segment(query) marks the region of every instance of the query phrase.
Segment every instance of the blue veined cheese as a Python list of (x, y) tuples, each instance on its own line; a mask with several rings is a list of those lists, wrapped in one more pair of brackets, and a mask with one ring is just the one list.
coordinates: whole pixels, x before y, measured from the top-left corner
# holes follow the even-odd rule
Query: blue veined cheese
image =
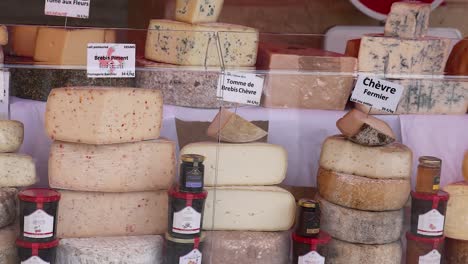
[(191, 23), (216, 22), (221, 12), (223, 6), (224, 0), (176, 0), (176, 4), (175, 19), (178, 21)]
[[(393, 82), (403, 85), (404, 90), (396, 111), (395, 114), (465, 114), (468, 109), (468, 81), (440, 79), (408, 79), (406, 80), (390, 80)], [(361, 104), (356, 104), (356, 108), (369, 113), (369, 107)], [(390, 113), (376, 109), (371, 109), (370, 113), (373, 114), (391, 114)]]
[(385, 26), (385, 36), (399, 37), (404, 38), (421, 38), (427, 34), (429, 25), (429, 19), (431, 11), (431, 5), (426, 3), (410, 2), (397, 2), (392, 5), (390, 13), (387, 18)]
[(180, 65), (199, 66), (252, 66), (256, 63), (259, 35), (256, 29), (238, 25), (219, 23), (189, 24), (170, 20), (151, 20), (148, 31), (145, 52), (145, 58), (156, 61)]
[(366, 72), (382, 74), (439, 74), (443, 73), (449, 55), (451, 40), (444, 38), (427, 37), (418, 39), (404, 39), (393, 37), (388, 37), (380, 35), (367, 35), (362, 37), (361, 42), (358, 60), (358, 68), (360, 72)]

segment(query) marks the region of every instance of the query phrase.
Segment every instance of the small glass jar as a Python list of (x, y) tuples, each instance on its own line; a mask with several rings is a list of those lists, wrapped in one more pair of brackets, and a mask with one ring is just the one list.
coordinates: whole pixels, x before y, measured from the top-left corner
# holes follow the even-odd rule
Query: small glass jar
[(308, 199), (300, 199), (298, 203), (298, 211), (297, 218), (296, 231), (297, 235), (304, 237), (317, 237), (320, 231), (320, 207), (318, 202), (314, 200)]
[(180, 183), (179, 190), (183, 192), (187, 192), (196, 193), (203, 192), (204, 182), (204, 167), (203, 162), (205, 158), (204, 156), (195, 154), (185, 154), (181, 156), (180, 175)]
[(428, 156), (423, 156), (419, 158), (419, 163), (418, 167), (417, 174), (416, 192), (429, 193), (434, 193), (434, 194), (438, 192), (440, 188), (440, 181), (442, 160), (436, 157)]

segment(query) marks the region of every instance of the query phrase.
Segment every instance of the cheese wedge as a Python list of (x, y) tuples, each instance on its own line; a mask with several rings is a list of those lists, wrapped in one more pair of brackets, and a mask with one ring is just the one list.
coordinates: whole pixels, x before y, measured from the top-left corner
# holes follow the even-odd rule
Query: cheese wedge
[(159, 90), (134, 88), (88, 87), (54, 88), (49, 95), (46, 107), (45, 125), (48, 136), (53, 139), (69, 142), (92, 144), (109, 144), (140, 141), (159, 138), (162, 120), (162, 95)]
[(4, 25), (0, 25), (0, 45), (4, 46), (8, 44), (8, 31), (6, 26)]
[(207, 135), (217, 140), (218, 136), (221, 141), (233, 143), (246, 143), (256, 141), (266, 136), (267, 132), (236, 114), (222, 108), (210, 125), (207, 130)]
[(24, 136), (24, 125), (20, 121), (10, 120), (0, 120), (0, 152), (3, 153), (13, 152), (17, 152), (21, 146), (23, 142)]
[(412, 153), (410, 149), (404, 145), (399, 143), (393, 143), (385, 146), (373, 147), (371, 148), (354, 143), (348, 140), (342, 135), (328, 137), (323, 144), (319, 163), (321, 167), (325, 169), (343, 173), (378, 179), (409, 179), (412, 173)]
[(447, 208), (445, 216), (445, 222), (444, 235), (450, 238), (462, 240), (468, 240), (468, 227), (467, 223), (468, 215), (468, 182), (459, 182), (457, 183), (453, 183), (443, 187), (444, 191), (449, 193), (450, 196), (448, 201)]
[(60, 190), (61, 196), (58, 212), (58, 217), (57, 236), (60, 238), (77, 238), (96, 237), (119, 236), (130, 236), (163, 234), (167, 229), (167, 210), (168, 202), (167, 191), (134, 192), (120, 193), (82, 192)]
[(0, 229), (13, 223), (16, 218), (17, 214), (17, 189), (13, 188), (0, 188)]
[(465, 153), (463, 162), (462, 167), (464, 177), (467, 182), (468, 180), (468, 149)]
[(294, 196), (287, 191), (281, 188), (273, 186), (264, 186), (246, 187), (234, 186), (232, 187), (213, 187), (207, 188), (208, 194), (205, 204), (203, 223), (203, 230), (210, 230), (263, 231), (285, 231), (290, 229), (294, 223), (296, 207)]
[(19, 263), (17, 251), (15, 243), (16, 237), (17, 237), (18, 229), (16, 226), (12, 225), (7, 227), (0, 229), (0, 263), (5, 264), (15, 264)]
[(13, 55), (29, 57), (33, 57), (36, 45), (37, 33), (40, 26), (28, 26), (23, 25), (19, 26), (14, 26), (10, 27), (11, 31), (11, 43), (12, 41), (11, 47)]
[(384, 31), (385, 36), (388, 36), (404, 38), (413, 38), (415, 39), (423, 37), (428, 33), (429, 21), (431, 10), (431, 5), (427, 3), (409, 2), (396, 2), (392, 4), (390, 12), (387, 18)]
[(35, 164), (31, 156), (22, 154), (4, 153), (0, 153), (0, 187), (26, 187), (35, 184), (37, 181)]
[(224, 0), (176, 0), (175, 20), (193, 24), (197, 23), (210, 22), (216, 22), (221, 12), (223, 6)]
[(380, 245), (370, 245), (350, 243), (341, 241), (333, 238), (327, 246), (328, 254), (326, 259), (327, 263), (340, 264), (401, 264), (402, 252), (402, 246), (400, 240), (392, 243)]
[(204, 164), (205, 168), (204, 175), (204, 180), (205, 186), (242, 185), (272, 185), (281, 183), (285, 179), (287, 168), (287, 153), (285, 149), (278, 145), (263, 143), (229, 144), (227, 143), (207, 142), (189, 144), (180, 150), (180, 154), (197, 154), (205, 156)]
[(102, 145), (92, 145), (71, 143), (56, 141), (52, 144), (49, 159), (49, 185), (53, 188), (82, 191), (117, 192), (144, 191), (168, 189), (172, 183), (176, 174), (175, 153), (175, 143), (167, 140), (151, 140), (132, 143)]
[(394, 142), (396, 137), (390, 126), (385, 122), (379, 119), (355, 109), (352, 109), (343, 117), (337, 121), (337, 126), (340, 131), (344, 135), (350, 140), (358, 144), (366, 146), (382, 146)]

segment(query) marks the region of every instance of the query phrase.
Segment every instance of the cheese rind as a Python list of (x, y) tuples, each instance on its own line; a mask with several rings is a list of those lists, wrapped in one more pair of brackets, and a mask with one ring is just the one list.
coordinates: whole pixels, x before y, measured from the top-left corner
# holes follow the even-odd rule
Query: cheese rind
[(54, 88), (49, 96), (46, 107), (45, 125), (47, 134), (53, 139), (69, 142), (92, 144), (108, 144), (132, 142), (159, 138), (162, 120), (162, 93), (158, 90), (130, 88), (90, 87)]
[(429, 21), (431, 10), (431, 5), (426, 3), (397, 2), (393, 3), (389, 14), (387, 18), (384, 31), (385, 36), (388, 36), (404, 38), (415, 38), (415, 39), (423, 37), (428, 33)]
[(0, 229), (0, 263), (5, 264), (16, 264), (19, 262), (15, 243), (18, 231), (18, 227), (17, 229), (16, 226), (12, 225), (7, 227)]
[(348, 40), (347, 43), (345, 51), (345, 55), (348, 56), (358, 58), (361, 39), (350, 39), (352, 40)]
[(235, 186), (231, 187), (211, 187), (207, 188), (208, 194), (205, 204), (203, 223), (203, 229), (208, 230), (267, 231), (282, 231), (289, 230), (292, 226), (294, 222), (296, 206), (294, 196), (287, 191), (281, 188), (273, 186), (262, 186), (248, 187)]
[(37, 182), (35, 164), (31, 156), (21, 154), (11, 153), (0, 153), (0, 187), (24, 187), (32, 185)]
[(14, 188), (0, 188), (0, 228), (2, 228), (13, 223), (15, 221), (17, 213), (17, 198), (16, 200), (17, 190)]
[(166, 191), (137, 192), (120, 193), (81, 192), (60, 190), (61, 196), (58, 212), (58, 218), (57, 237), (62, 238), (103, 237), (114, 236), (132, 236), (163, 234), (167, 228), (167, 213), (168, 199)]
[(0, 120), (0, 152), (3, 153), (13, 152), (17, 152), (21, 146), (23, 142), (24, 136), (24, 125), (20, 121), (10, 120)]
[(369, 147), (359, 145), (348, 140), (344, 136), (336, 135), (327, 138), (323, 144), (320, 159), (320, 166), (325, 169), (347, 174), (351, 174), (366, 177), (378, 179), (409, 179), (412, 172), (412, 153), (410, 149), (404, 145), (399, 143), (393, 143), (385, 146)]
[(203, 259), (211, 259), (211, 263), (236, 264), (240, 263), (245, 264), (282, 264), (289, 263), (289, 256), (291, 240), (290, 232), (286, 231), (282, 232), (263, 232), (241, 231), (205, 231), (206, 238), (205, 241), (205, 246), (203, 250)]
[(0, 45), (4, 46), (8, 44), (8, 31), (6, 26), (4, 25), (0, 25)]
[(468, 38), (463, 38), (465, 39), (460, 40), (453, 48), (448, 59), (445, 70), (447, 74), (454, 75), (468, 75)]
[(379, 146), (389, 144), (395, 141), (396, 136), (390, 126), (385, 122), (377, 118), (368, 115), (363, 112), (353, 109), (347, 113), (347, 114), (337, 121), (337, 127), (348, 139), (356, 143), (367, 146)]
[(190, 23), (192, 24), (197, 23), (212, 22), (216, 22), (221, 12), (223, 6), (224, 0), (176, 0), (176, 4), (175, 19), (178, 21)]
[(468, 240), (468, 225), (465, 223), (468, 218), (468, 182), (457, 182), (459, 183), (454, 183), (444, 186), (443, 190), (449, 193), (450, 197), (448, 202), (447, 207), (445, 218), (445, 222), (444, 235), (450, 238), (462, 240)]
[(145, 52), (145, 58), (161, 62), (181, 65), (200, 66), (252, 66), (256, 63), (259, 33), (256, 29), (243, 26), (219, 23), (189, 24), (168, 20), (151, 20), (148, 31)]
[(116, 263), (129, 264), (163, 264), (163, 252), (162, 254), (164, 239), (160, 236), (154, 235), (152, 236), (136, 236), (114, 237), (80, 238), (62, 239), (57, 249), (57, 263), (76, 264), (80, 264), (84, 263), (91, 264), (112, 264)]
[(241, 185), (272, 185), (281, 183), (285, 179), (287, 168), (287, 153), (285, 149), (278, 145), (263, 143), (255, 143), (235, 144), (211, 142), (190, 143), (180, 150), (180, 154), (197, 154), (205, 156), (204, 164), (205, 168), (204, 175), (204, 181), (206, 186)]
[(255, 125), (246, 120), (240, 116), (227, 110), (222, 108), (218, 113), (207, 130), (207, 135), (217, 140), (218, 136), (221, 141), (233, 143), (246, 143), (256, 141), (266, 136), (267, 132)]
[(56, 141), (52, 144), (49, 159), (49, 185), (53, 188), (81, 191), (122, 192), (160, 190), (169, 188), (175, 178), (175, 143), (167, 140), (151, 140), (142, 142), (102, 145), (92, 145), (71, 143)]
[(34, 53), (36, 44), (37, 34), (39, 27), (37, 26), (30, 26), (23, 25), (21, 26), (10, 26), (11, 32), (11, 42), (12, 42), (11, 46), (13, 55), (19, 56), (32, 57), (34, 56)]
[(366, 72), (384, 74), (442, 74), (449, 54), (451, 41), (450, 39), (430, 37), (415, 39), (403, 39), (378, 35), (364, 35), (361, 40), (358, 60), (360, 72)]
[(333, 238), (328, 245), (328, 254), (326, 260), (326, 264), (397, 264), (401, 264), (402, 251), (402, 247), (399, 241), (387, 244), (379, 245), (374, 245), (354, 244), (341, 241)]
[(447, 263), (454, 264), (463, 264), (468, 263), (468, 241), (466, 240), (458, 240), (449, 238), (445, 238), (445, 255), (447, 259)]
[(373, 245), (376, 244), (386, 244), (394, 242), (400, 239), (403, 228), (404, 211), (402, 209), (393, 211), (379, 212), (373, 212), (350, 209), (332, 203), (317, 195), (316, 198), (320, 203), (321, 217), (321, 224), (320, 228), (328, 233), (333, 237), (347, 242)]
[(320, 195), (329, 201), (342, 206), (355, 209), (370, 211), (386, 211), (397, 210), (403, 208), (408, 199), (411, 190), (409, 179), (373, 179), (365, 177), (335, 172), (330, 170), (319, 168), (317, 179), (317, 184)]

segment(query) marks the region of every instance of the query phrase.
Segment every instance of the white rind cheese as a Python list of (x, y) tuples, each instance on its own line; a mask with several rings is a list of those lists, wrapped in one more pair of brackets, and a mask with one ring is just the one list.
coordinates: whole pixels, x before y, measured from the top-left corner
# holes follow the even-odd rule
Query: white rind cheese
[(360, 72), (366, 72), (382, 74), (442, 74), (449, 55), (451, 40), (442, 38), (428, 37), (417, 39), (403, 39), (378, 35), (366, 35), (362, 37), (361, 42), (358, 60), (358, 68)]
[(384, 146), (372, 147), (362, 146), (348, 140), (342, 135), (328, 137), (323, 144), (320, 159), (320, 166), (325, 169), (343, 173), (378, 179), (409, 179), (412, 173), (412, 153), (410, 149), (404, 145), (399, 143), (394, 143)]
[(468, 226), (467, 222), (468, 218), (468, 182), (459, 182), (457, 183), (453, 183), (448, 185), (443, 188), (444, 191), (448, 192), (450, 196), (448, 201), (446, 214), (445, 217), (445, 222), (444, 235), (450, 238), (462, 240), (468, 240)]
[(31, 156), (21, 154), (11, 153), (0, 153), (0, 187), (26, 187), (35, 184), (37, 181), (35, 164)]
[(167, 191), (135, 192), (121, 193), (80, 192), (60, 190), (61, 198), (58, 211), (58, 218), (57, 237), (62, 238), (103, 237), (112, 236), (131, 236), (163, 234), (167, 229), (167, 210), (168, 202)]
[(204, 178), (205, 186), (242, 185), (272, 185), (281, 183), (285, 179), (287, 168), (287, 153), (285, 149), (278, 145), (263, 143), (255, 143), (235, 144), (211, 142), (201, 142), (186, 145), (180, 152), (183, 154), (197, 154), (205, 156), (204, 167), (205, 165)]
[(428, 33), (429, 21), (431, 10), (431, 5), (426, 3), (396, 2), (392, 4), (391, 10), (387, 18), (384, 31), (385, 36), (388, 36), (404, 38), (415, 38), (415, 39), (423, 37)]
[(124, 264), (163, 264), (163, 258), (162, 253), (164, 240), (161, 236), (156, 235), (152, 236), (137, 236), (115, 237), (82, 238), (66, 239), (62, 239), (57, 249), (57, 255), (56, 262), (63, 264), (113, 264), (117, 263)]
[(109, 144), (140, 141), (159, 138), (162, 120), (162, 95), (159, 90), (134, 88), (90, 87), (54, 88), (49, 95), (46, 107), (45, 125), (46, 131), (50, 138), (61, 141), (92, 144)]
[(328, 233), (333, 237), (347, 242), (373, 245), (376, 244), (387, 244), (399, 240), (403, 230), (404, 211), (402, 209), (393, 211), (379, 212), (373, 212), (350, 209), (332, 203), (319, 196), (316, 196), (320, 203), (321, 217), (321, 224), (320, 228)]
[(319, 168), (317, 179), (317, 184), (320, 195), (329, 201), (342, 206), (355, 209), (370, 211), (387, 211), (402, 209), (408, 200), (411, 188), (409, 179), (373, 179), (365, 177), (335, 172), (330, 170)]
[(176, 4), (175, 19), (178, 21), (190, 23), (216, 22), (221, 12), (223, 6), (224, 0), (176, 0)]
[(174, 180), (175, 174), (175, 143), (167, 140), (150, 140), (140, 142), (104, 145), (94, 145), (71, 143), (56, 141), (52, 144), (49, 159), (49, 183), (52, 188), (83, 191), (118, 192), (141, 191), (168, 189)]
[(207, 188), (208, 196), (206, 200), (203, 221), (203, 229), (208, 230), (265, 231), (282, 231), (289, 230), (294, 223), (296, 206), (294, 198), (292, 194), (282, 188), (271, 186), (241, 187), (238, 186), (234, 187), (227, 187)]
[(156, 61), (180, 65), (199, 66), (254, 66), (256, 61), (259, 35), (258, 30), (244, 26), (218, 23), (190, 24), (168, 20), (151, 20), (149, 27), (146, 41), (145, 58)]
[(354, 244), (341, 241), (333, 238), (330, 243), (327, 245), (328, 253), (325, 264), (401, 264), (402, 252), (402, 247), (400, 241), (382, 245), (374, 245)]
[(13, 152), (17, 152), (21, 146), (23, 142), (24, 136), (24, 127), (22, 123), (18, 121), (12, 120), (0, 120), (0, 152), (4, 153)]
[(15, 264), (19, 263), (17, 253), (15, 242), (18, 232), (18, 227), (17, 229), (15, 225), (12, 225), (7, 227), (0, 229), (0, 263), (3, 264)]
[(17, 197), (16, 199), (17, 194), (17, 190), (14, 188), (0, 188), (0, 228), (2, 228), (13, 223), (15, 221), (17, 213)]

